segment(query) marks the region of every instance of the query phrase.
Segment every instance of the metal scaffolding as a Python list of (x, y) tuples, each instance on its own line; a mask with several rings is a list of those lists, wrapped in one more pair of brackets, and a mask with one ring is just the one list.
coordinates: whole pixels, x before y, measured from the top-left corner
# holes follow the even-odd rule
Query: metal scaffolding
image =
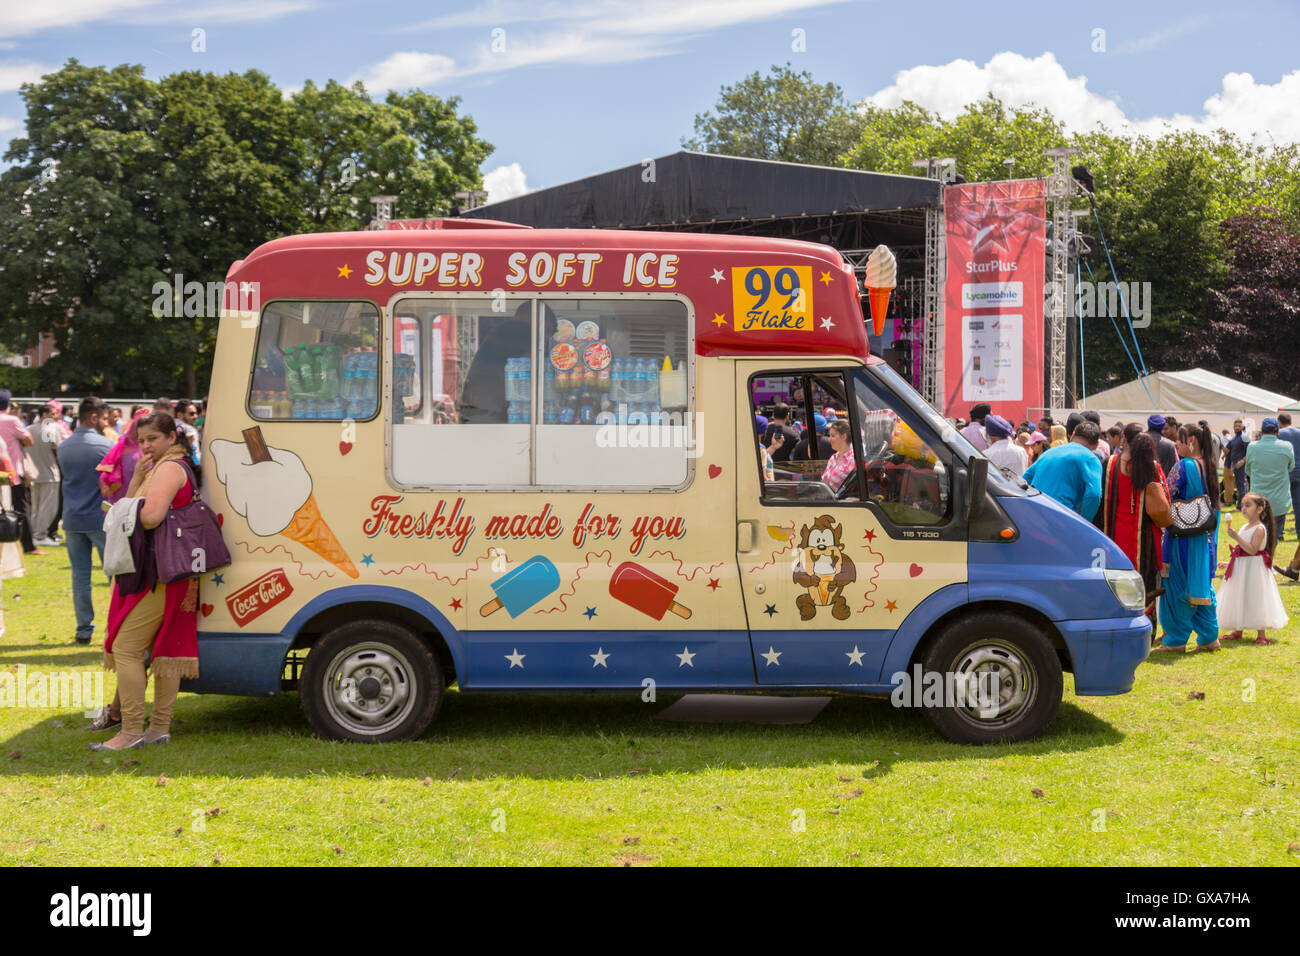
[[(943, 322), (943, 283), (946, 251), (944, 241), (944, 214), (941, 195), (939, 207), (927, 207), (924, 252), (924, 289), (922, 297), (921, 328), (921, 359), (920, 392), (927, 402), (938, 409), (941, 405)], [(928, 178), (950, 183), (955, 173), (955, 159), (931, 157), (926, 159), (914, 161), (912, 166), (924, 169)]]
[(1072, 202), (1081, 192), (1070, 171), (1070, 158), (1080, 151), (1073, 146), (1046, 149), (1044, 154), (1052, 159), (1052, 171), (1047, 180), (1046, 197), (1051, 207), (1052, 234), (1051, 239), (1051, 267), (1048, 277), (1046, 352), (1048, 357), (1048, 406), (1052, 409), (1066, 408), (1067, 345), (1070, 335), (1067, 320), (1067, 298), (1069, 282), (1069, 237), (1075, 225), (1071, 208)]

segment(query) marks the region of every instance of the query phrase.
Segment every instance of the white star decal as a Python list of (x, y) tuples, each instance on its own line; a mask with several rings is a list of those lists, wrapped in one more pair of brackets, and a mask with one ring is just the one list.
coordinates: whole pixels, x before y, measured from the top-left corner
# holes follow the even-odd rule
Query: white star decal
[(859, 650), (856, 643), (852, 652), (846, 652), (846, 656), (850, 658), (850, 666), (855, 665), (862, 666), (862, 660), (864, 653)]
[(598, 651), (594, 654), (588, 655), (594, 660), (593, 667), (599, 666), (608, 668), (606, 662), (610, 655), (603, 652), (603, 648), (598, 648)]
[(825, 316), (820, 321), (821, 327), (825, 330), (829, 331), (833, 328), (835, 324), (830, 316)]
[(515, 647), (511, 655), (504, 655), (505, 658), (510, 661), (510, 668), (518, 667), (523, 669), (523, 660), (527, 655), (519, 653)]
[(683, 652), (676, 654), (680, 661), (679, 666), (691, 666), (693, 669), (693, 657), (697, 655), (693, 652), (689, 652), (689, 647), (684, 645), (684, 649)]
[(776, 652), (770, 644), (769, 651), (760, 655), (762, 657), (767, 661), (767, 666), (775, 665), (779, 666), (779, 658), (783, 652)]
[(712, 271), (711, 277), (715, 284), (722, 282), (725, 278), (721, 270), (717, 269)]

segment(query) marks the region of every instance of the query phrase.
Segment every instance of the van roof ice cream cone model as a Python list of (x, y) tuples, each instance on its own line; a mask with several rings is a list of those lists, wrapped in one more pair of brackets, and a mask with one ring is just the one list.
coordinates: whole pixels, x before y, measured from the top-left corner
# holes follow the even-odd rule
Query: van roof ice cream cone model
[[(295, 236), (268, 242), (229, 269), (228, 284), (257, 294), (222, 313), (204, 439), (204, 497), (218, 513), (233, 563), (201, 578), (199, 692), (266, 695), (297, 691), (310, 724), (322, 737), (358, 741), (407, 740), (426, 732), (448, 690), (478, 691), (851, 692), (921, 707), (942, 735), (963, 742), (1028, 740), (1046, 730), (1060, 705), (1066, 669), (1081, 696), (1127, 693), (1150, 642), (1142, 582), (1120, 550), (1090, 524), (994, 468), (869, 349), (855, 274), (834, 249), (798, 241), (660, 232), (528, 229), (501, 223), (425, 223), (422, 228)], [(786, 404), (802, 441), (768, 455), (755, 421)], [(867, 287), (888, 291), (897, 282), (893, 256), (881, 246), (868, 263)], [(826, 407), (849, 426), (849, 438), (814, 433)], [(938, 675), (957, 691), (935, 699), (916, 684)]]

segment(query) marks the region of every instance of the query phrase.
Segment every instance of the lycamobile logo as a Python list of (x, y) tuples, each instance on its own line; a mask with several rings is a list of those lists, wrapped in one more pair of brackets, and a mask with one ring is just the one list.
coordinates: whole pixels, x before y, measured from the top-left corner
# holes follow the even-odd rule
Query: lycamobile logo
[(987, 283), (963, 283), (961, 287), (962, 307), (966, 309), (998, 308), (1004, 306), (1022, 307), (1023, 303), (1023, 282), (989, 282)]
[(75, 884), (68, 893), (59, 893), (51, 896), (50, 926), (65, 928), (92, 927), (130, 927), (134, 936), (148, 936), (151, 931), (151, 893), (82, 893)]

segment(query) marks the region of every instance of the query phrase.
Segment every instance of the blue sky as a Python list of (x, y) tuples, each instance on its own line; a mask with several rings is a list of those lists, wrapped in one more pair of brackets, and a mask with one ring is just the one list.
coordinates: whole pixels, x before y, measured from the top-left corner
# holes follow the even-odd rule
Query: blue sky
[[(456, 95), (496, 150), (482, 166), (496, 197), (562, 182), (673, 151), (692, 130), (693, 116), (713, 106), (721, 86), (787, 61), (843, 88), (849, 98), (891, 105), (907, 97), (948, 115), (992, 90), (1011, 103), (1038, 102), (1079, 128), (1099, 121), (1148, 131), (1164, 124), (1205, 129), (1223, 125), (1259, 141), (1300, 141), (1300, 4), (1290, 0), (1245, 0), (1235, 3), (1107, 2), (1065, 5), (1039, 2), (939, 3), (856, 0), (581, 0), (577, 2), (344, 2), (340, 0), (218, 0), (181, 3), (150, 0), (11, 0), (0, 14), (0, 142), (20, 134), (24, 110), (16, 88), (73, 57), (90, 64), (141, 63), (152, 78), (191, 68), (222, 72), (259, 68), (290, 90), (306, 81), (363, 79), (372, 93), (415, 85), (442, 96)], [(194, 29), (203, 29), (204, 51), (192, 51)]]

